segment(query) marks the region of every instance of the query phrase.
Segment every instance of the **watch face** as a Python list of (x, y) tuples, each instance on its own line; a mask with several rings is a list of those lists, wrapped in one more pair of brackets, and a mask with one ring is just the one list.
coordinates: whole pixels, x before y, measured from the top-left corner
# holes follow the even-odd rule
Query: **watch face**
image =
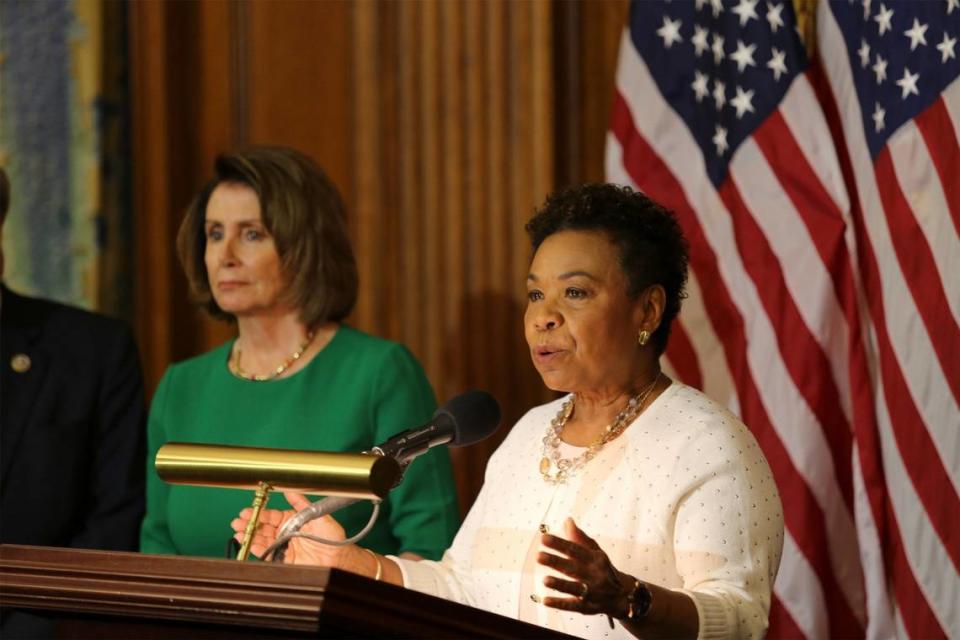
[(638, 582), (633, 595), (634, 607), (633, 619), (640, 619), (646, 616), (651, 606), (652, 600), (652, 595), (649, 589), (645, 583)]

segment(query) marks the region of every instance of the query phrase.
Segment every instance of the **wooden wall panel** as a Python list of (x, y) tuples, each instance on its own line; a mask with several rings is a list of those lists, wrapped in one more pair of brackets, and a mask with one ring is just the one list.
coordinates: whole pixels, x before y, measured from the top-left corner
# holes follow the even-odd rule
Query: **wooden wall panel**
[[(212, 164), (219, 153), (243, 143), (247, 131), (238, 119), (245, 115), (237, 106), (245, 95), (246, 73), (240, 64), (243, 59), (241, 42), (246, 36), (245, 22), (242, 17), (247, 11), (245, 3), (228, 0), (208, 0), (197, 4), (199, 15), (200, 50), (196, 70), (197, 83), (193, 111), (198, 123), (198, 132), (194, 139), (196, 159), (188, 178), (192, 196), (210, 177)], [(185, 309), (182, 315), (194, 321), (197, 338), (193, 342), (194, 348), (201, 345), (201, 350), (220, 344), (234, 335), (234, 326), (213, 319), (203, 312)], [(183, 202), (174, 212), (179, 221), (188, 202)], [(231, 29), (222, 29), (224, 24), (231, 25)]]
[[(551, 5), (547, 3), (515, 3), (500, 0), (482, 3), (457, 2), (357, 3), (353, 12), (356, 134), (354, 174), (359, 188), (353, 201), (354, 238), (361, 263), (362, 292), (355, 315), (357, 326), (405, 343), (420, 358), (441, 401), (475, 386), (492, 391), (504, 407), (505, 423), (512, 424), (527, 408), (550, 397), (530, 364), (522, 334), (523, 281), (531, 252), (521, 225), (553, 184), (552, 127)], [(496, 439), (457, 457), (462, 502), (469, 503), (478, 488), (486, 457), (500, 440)]]
[[(131, 6), (137, 218), (140, 226), (139, 330), (151, 390), (168, 363), (207, 350), (231, 336), (231, 326), (201, 318), (189, 304), (173, 253), (173, 235), (187, 200), (209, 176), (216, 152), (249, 143), (285, 144), (303, 150), (324, 166), (345, 197), (361, 278), (360, 296), (351, 323), (362, 329), (406, 344), (423, 363), (440, 402), (468, 388), (486, 388), (502, 403), (505, 427), (497, 438), (455, 455), (461, 504), (468, 507), (480, 485), (487, 457), (523, 411), (552, 397), (533, 369), (523, 336), (524, 280), (531, 255), (523, 224), (556, 183), (596, 175), (596, 149), (601, 148), (610, 96), (597, 85), (612, 77), (610, 56), (622, 27), (610, 18), (625, 6), (622, 1), (575, 3), (449, 0), (300, 2), (289, 0), (234, 2), (217, 0), (201, 3), (135, 3)], [(572, 45), (598, 52), (581, 60), (566, 55)], [(568, 138), (557, 133), (572, 127), (579, 133)]]
[(146, 377), (152, 389), (172, 357), (176, 314), (174, 310), (186, 295), (183, 278), (178, 278), (173, 249), (177, 216), (171, 214), (180, 193), (170, 186), (176, 149), (171, 143), (171, 132), (178, 129), (175, 110), (169, 107), (167, 97), (178, 92), (171, 71), (176, 59), (169, 46), (169, 35), (173, 21), (162, 3), (141, 3), (131, 7), (130, 18), (131, 83), (132, 105), (133, 203), (137, 242), (137, 263), (140, 276), (135, 298), (139, 344)]
[(355, 8), (353, 3), (342, 1), (307, 2), (300, 0), (264, 0), (245, 3), (249, 11), (246, 45), (248, 84), (249, 142), (255, 144), (276, 144), (294, 147), (308, 154), (323, 166), (349, 203), (353, 197), (354, 185), (351, 161), (354, 145), (353, 126), (351, 21)]
[(202, 3), (133, 3), (129, 6), (131, 73), (133, 209), (138, 277), (135, 298), (138, 337), (149, 393), (153, 390), (168, 365), (219, 344), (232, 334), (231, 326), (212, 320), (189, 303), (186, 283), (175, 254), (175, 237), (186, 206), (209, 176), (214, 155), (232, 145), (235, 126), (231, 108), (235, 94), (235, 71), (231, 64), (232, 33), (222, 28), (228, 21), (230, 3), (225, 0), (212, 0)]
[(620, 37), (626, 25), (629, 0), (591, 0), (587, 2), (558, 2), (555, 24), (557, 61), (557, 78), (556, 101), (557, 125), (555, 139), (558, 164), (557, 180), (559, 185), (583, 182), (598, 182), (604, 180), (604, 150), (612, 103), (614, 82)]

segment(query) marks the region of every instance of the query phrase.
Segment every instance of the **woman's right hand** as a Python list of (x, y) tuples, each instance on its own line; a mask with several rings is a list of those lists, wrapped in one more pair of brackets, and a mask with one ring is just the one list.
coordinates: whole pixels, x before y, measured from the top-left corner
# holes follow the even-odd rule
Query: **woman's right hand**
[[(340, 546), (326, 545), (299, 537), (291, 538), (283, 561), (287, 563), (329, 567), (355, 571), (351, 564), (361, 560), (362, 553), (356, 545)], [(294, 509), (288, 510), (265, 509), (261, 511), (259, 522), (250, 547), (251, 552), (259, 557), (276, 540), (278, 532), (283, 525), (298, 512), (310, 505), (310, 501), (302, 494), (294, 492), (284, 492), (284, 496)], [(327, 515), (309, 522), (302, 527), (301, 531), (324, 539), (341, 541), (346, 538), (344, 529), (332, 516)], [(252, 509), (248, 507), (242, 510), (237, 518), (230, 523), (236, 533), (234, 538), (242, 544), (245, 530), (252, 514)]]

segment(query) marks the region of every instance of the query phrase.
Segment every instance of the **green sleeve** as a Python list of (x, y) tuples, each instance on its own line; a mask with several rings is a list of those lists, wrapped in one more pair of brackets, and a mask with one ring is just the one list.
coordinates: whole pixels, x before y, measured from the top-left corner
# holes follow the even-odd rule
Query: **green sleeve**
[[(451, 543), (459, 524), (459, 512), (449, 452), (446, 447), (436, 447), (413, 461), (406, 471), (403, 481), (389, 496), (388, 518), (393, 536), (397, 539), (399, 552), (412, 552), (430, 559), (439, 559)], [(374, 394), (374, 422), (379, 443), (396, 433), (426, 423), (432, 416), (436, 405), (431, 387), (421, 367), (407, 349), (400, 345), (393, 345), (379, 368)]]
[(157, 554), (178, 554), (169, 533), (167, 521), (167, 506), (169, 486), (157, 476), (155, 469), (155, 458), (157, 451), (168, 439), (165, 424), (167, 400), (172, 370), (168, 368), (157, 389), (151, 407), (148, 420), (148, 449), (146, 465), (146, 514), (141, 527), (140, 538), (140, 548), (142, 552)]

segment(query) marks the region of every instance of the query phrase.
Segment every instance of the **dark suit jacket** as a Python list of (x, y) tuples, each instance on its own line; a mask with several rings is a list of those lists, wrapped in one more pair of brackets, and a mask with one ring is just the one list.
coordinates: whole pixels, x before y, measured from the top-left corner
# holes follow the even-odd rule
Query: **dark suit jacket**
[[(1, 542), (40, 545), (125, 550), (137, 550), (140, 523), (144, 512), (145, 412), (142, 376), (138, 353), (129, 331), (121, 322), (60, 304), (21, 296), (2, 286), (0, 301), (0, 536)], [(21, 370), (25, 361), (22, 355), (29, 357), (29, 369), (16, 372), (12, 361), (17, 355)]]

